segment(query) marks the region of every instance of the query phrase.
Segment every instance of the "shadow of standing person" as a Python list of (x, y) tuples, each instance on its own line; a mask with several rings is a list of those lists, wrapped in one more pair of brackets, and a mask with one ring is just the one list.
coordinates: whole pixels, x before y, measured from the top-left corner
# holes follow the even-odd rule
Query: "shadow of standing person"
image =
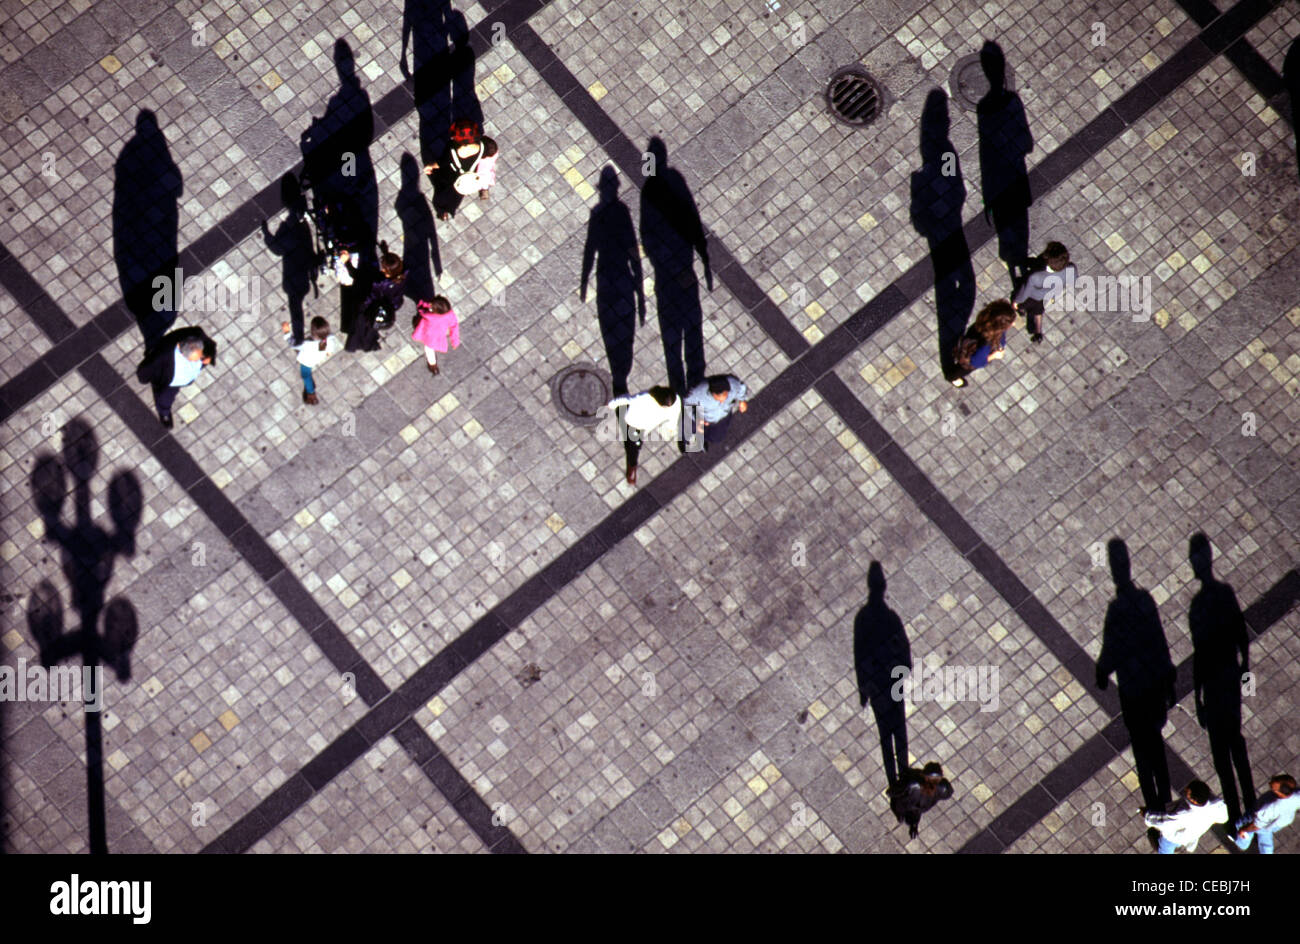
[(1171, 801), (1170, 780), (1162, 730), (1167, 720), (1167, 710), (1176, 703), (1174, 688), (1175, 672), (1155, 601), (1151, 594), (1133, 584), (1128, 549), (1122, 540), (1115, 538), (1108, 543), (1109, 562), (1116, 594), (1106, 611), (1101, 652), (1096, 665), (1096, 682), (1099, 689), (1106, 689), (1111, 672), (1116, 675), (1122, 717), (1130, 736), (1135, 767), (1146, 809), (1163, 812)]
[(452, 8), (447, 15), (447, 35), (451, 50), (451, 84), (450, 121), (467, 120), (481, 126), (483, 122), (483, 114), (475, 83), (476, 55), (471, 45), (468, 25), (464, 14)]
[(616, 396), (628, 393), (627, 381), (633, 361), (636, 318), (644, 327), (646, 314), (642, 268), (636, 232), (629, 209), (618, 197), (619, 181), (617, 171), (610, 165), (605, 165), (600, 174), (598, 203), (591, 211), (583, 253), (580, 299), (586, 301), (589, 281), (594, 265), (595, 275), (595, 297), (597, 317), (612, 376), (612, 392)]
[(910, 647), (901, 618), (884, 603), (886, 580), (880, 563), (872, 560), (868, 572), (868, 601), (857, 613), (854, 623), (854, 658), (860, 707), (870, 703), (878, 728), (884, 765), (889, 789), (897, 786), (901, 772), (909, 768), (906, 726), (906, 709), (900, 682), (912, 669)]
[(313, 284), (316, 271), (316, 254), (310, 227), (305, 218), (305, 206), (297, 178), (291, 172), (281, 178), (281, 198), (289, 214), (272, 235), (266, 219), (261, 222), (263, 237), (268, 250), (282, 259), (282, 288), (286, 296), (293, 343), (300, 344), (304, 341), (304, 302), (309, 289)]
[(401, 223), (403, 244), (402, 256), (404, 270), (407, 274), (405, 294), (414, 301), (431, 301), (435, 294), (434, 275), (441, 277), (442, 270), (433, 213), (420, 188), (421, 168), (413, 155), (407, 152), (400, 159), (401, 182), (394, 208)]
[[(114, 164), (114, 194), (112, 210), (113, 251), (123, 297), (141, 332), (146, 350), (152, 349), (178, 317), (173, 304), (154, 306), (155, 277), (174, 278), (178, 262), (179, 215), (178, 202), (183, 193), (182, 176), (170, 153), (153, 111), (145, 109), (137, 113), (134, 135), (123, 148)], [(182, 298), (182, 286), (176, 286), (168, 294), (173, 301)]]
[(967, 194), (954, 145), (949, 138), (950, 124), (948, 95), (940, 89), (933, 89), (927, 97), (920, 122), (920, 144), (921, 168), (912, 174), (910, 210), (912, 226), (927, 240), (934, 274), (939, 359), (945, 378), (951, 380), (958, 375), (953, 359), (954, 347), (965, 331), (976, 300), (976, 283), (968, 244), (964, 233), (962, 215)]
[(1189, 561), (1201, 586), (1190, 604), (1188, 620), (1193, 644), (1193, 676), (1195, 704), (1198, 722), (1208, 735), (1213, 760), (1232, 825), (1242, 817), (1241, 798), (1249, 805), (1248, 813), (1254, 813), (1255, 794), (1245, 740), (1241, 732), (1242, 714), (1242, 678), (1249, 666), (1249, 638), (1244, 617), (1231, 585), (1215, 579), (1212, 571), (1213, 553), (1209, 538), (1198, 532), (1189, 541)]
[[(1282, 72), (1283, 77), (1288, 93), (1293, 121), (1293, 130), (1295, 126), (1295, 120), (1300, 114), (1300, 37), (1297, 37), (1291, 44), (1285, 57)], [(1300, 174), (1300, 131), (1294, 131), (1297, 170)]]
[[(403, 77), (412, 79), (412, 90), (418, 117), (418, 135), (421, 165), (433, 161), (446, 145), (446, 130), (450, 122), (451, 86), (451, 56), (448, 46), (448, 17), (451, 12), (450, 0), (406, 0), (404, 7), (401, 50), (399, 63)], [(408, 47), (410, 51), (410, 66), (406, 65)]]
[(992, 223), (997, 235), (999, 256), (1007, 266), (1013, 290), (1019, 287), (1017, 270), (1025, 266), (1029, 256), (1029, 223), (1028, 210), (1032, 200), (1026, 164), (1027, 155), (1033, 150), (1033, 142), (1023, 105), (1018, 95), (1007, 88), (1005, 59), (1001, 46), (989, 40), (980, 50), (981, 65), (989, 84), (989, 91), (977, 104), (977, 120), (982, 193), (986, 219)]
[(681, 396), (705, 379), (705, 362), (699, 282), (694, 270), (694, 259), (698, 254), (703, 264), (707, 289), (712, 292), (713, 285), (706, 238), (696, 204), (682, 174), (668, 167), (666, 145), (659, 137), (653, 137), (648, 144), (649, 173), (641, 193), (640, 210), (641, 243), (654, 271), (654, 291), (666, 362), (668, 382)]

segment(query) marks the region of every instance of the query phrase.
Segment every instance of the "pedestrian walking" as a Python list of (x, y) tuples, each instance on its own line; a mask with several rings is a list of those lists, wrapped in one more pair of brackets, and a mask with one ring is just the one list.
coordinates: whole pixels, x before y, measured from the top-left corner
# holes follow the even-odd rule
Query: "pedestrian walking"
[(1155, 812), (1143, 810), (1146, 825), (1158, 834), (1156, 851), (1160, 854), (1175, 854), (1180, 848), (1190, 852), (1195, 852), (1201, 837), (1215, 823), (1227, 822), (1229, 817), (1225, 801), (1213, 796), (1208, 785), (1198, 780), (1192, 780), (1185, 789), (1183, 795), (1168, 812)]
[(953, 353), (954, 367), (957, 374), (951, 381), (955, 387), (964, 387), (967, 383), (966, 377), (974, 371), (986, 366), (990, 361), (1001, 359), (1004, 355), (1007, 329), (1015, 322), (1017, 312), (1009, 300), (1000, 299), (985, 306), (977, 315), (973, 323), (956, 345)]
[(498, 147), (493, 139), (484, 135), (481, 125), (469, 119), (461, 119), (450, 124), (450, 143), (437, 160), (425, 166), (425, 173), (433, 177), (434, 193), (433, 203), (439, 220), (448, 220), (459, 207), (464, 196), (477, 191), (480, 200), (487, 200), (491, 187), (495, 184)]
[(147, 353), (137, 370), (137, 377), (140, 382), (151, 384), (156, 407), (160, 421), (165, 428), (170, 429), (174, 426), (171, 410), (180, 388), (193, 383), (201, 373), (204, 367), (216, 364), (216, 343), (198, 326), (188, 326), (171, 332), (163, 336), (156, 347)]
[(726, 436), (734, 414), (746, 412), (749, 393), (747, 386), (733, 375), (715, 375), (693, 387), (685, 397), (684, 404), (689, 411), (686, 416), (691, 420), (689, 428), (691, 435), (703, 430), (704, 450), (708, 450), (708, 444), (721, 442)]
[(353, 331), (348, 337), (345, 351), (379, 351), (381, 332), (392, 326), (395, 320), (395, 314), (404, 302), (405, 273), (401, 257), (389, 251), (386, 243), (381, 242), (379, 265), (381, 278), (371, 284), (360, 308)]
[(1075, 279), (1076, 267), (1070, 261), (1068, 250), (1061, 242), (1051, 241), (1046, 246), (1040, 259), (1046, 267), (1033, 270), (1016, 293), (1012, 303), (1017, 311), (1024, 314), (1031, 341), (1039, 344), (1043, 339), (1043, 315), (1047, 306), (1059, 302), (1064, 292), (1066, 282)]
[(1274, 833), (1292, 824), (1300, 806), (1300, 796), (1295, 778), (1288, 774), (1278, 774), (1270, 779), (1269, 785), (1273, 798), (1263, 803), (1252, 816), (1247, 816), (1236, 824), (1235, 842), (1240, 849), (1248, 850), (1254, 838), (1258, 836), (1260, 854), (1274, 854)]
[(682, 401), (671, 387), (659, 385), (632, 396), (626, 395), (616, 396), (606, 406), (614, 410), (617, 418), (620, 437), (624, 443), (626, 461), (625, 478), (629, 485), (636, 486), (639, 454), (645, 434), (652, 431), (665, 439), (672, 438), (680, 440), (680, 429), (682, 417)]
[(935, 762), (927, 763), (921, 770), (909, 768), (903, 771), (897, 782), (889, 788), (890, 808), (899, 823), (907, 823), (909, 830), (909, 839), (918, 837), (921, 815), (941, 801), (952, 797), (953, 791), (951, 784), (943, 776), (941, 765)]
[[(293, 348), (297, 353), (297, 360), (304, 386), (302, 398), (306, 405), (315, 405), (319, 403), (312, 371), (342, 349), (342, 345), (330, 329), (328, 322), (325, 318), (317, 316), (311, 319), (309, 337), (299, 343), (294, 344)], [(287, 334), (291, 329), (291, 322), (282, 322), (282, 331)]]
[(426, 363), (431, 374), (437, 375), (441, 372), (437, 362), (437, 354), (459, 347), (460, 340), (458, 319), (448, 299), (442, 296), (436, 296), (430, 301), (418, 301), (412, 339), (424, 345)]

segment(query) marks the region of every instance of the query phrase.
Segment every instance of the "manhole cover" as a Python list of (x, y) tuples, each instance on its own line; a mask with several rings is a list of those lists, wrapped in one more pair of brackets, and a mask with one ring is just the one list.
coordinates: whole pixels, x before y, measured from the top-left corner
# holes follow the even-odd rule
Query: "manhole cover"
[(883, 100), (882, 89), (875, 79), (861, 67), (849, 66), (838, 71), (831, 77), (826, 90), (827, 107), (831, 114), (843, 123), (856, 127), (865, 127), (874, 121), (880, 113)]
[(593, 364), (579, 363), (565, 368), (550, 381), (552, 399), (561, 417), (579, 425), (588, 426), (598, 425), (604, 418), (606, 405), (612, 396), (612, 379), (608, 373)]
[[(990, 84), (978, 53), (972, 53), (960, 59), (952, 71), (949, 84), (952, 97), (963, 109), (976, 112), (979, 102), (990, 92)], [(1011, 92), (1015, 89), (1014, 74), (1010, 65), (1006, 63), (1004, 87)]]

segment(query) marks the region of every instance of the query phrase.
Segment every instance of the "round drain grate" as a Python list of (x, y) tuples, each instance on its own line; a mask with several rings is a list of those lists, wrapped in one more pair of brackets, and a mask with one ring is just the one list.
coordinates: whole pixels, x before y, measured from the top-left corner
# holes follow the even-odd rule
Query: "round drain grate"
[[(949, 84), (952, 97), (966, 111), (976, 111), (979, 103), (990, 91), (990, 84), (977, 52), (961, 58), (952, 71)], [(1011, 67), (1008, 63), (1006, 67), (1005, 88), (1010, 91), (1015, 90), (1014, 77)]]
[(827, 107), (831, 114), (843, 123), (856, 127), (864, 127), (870, 124), (879, 116), (883, 102), (882, 89), (875, 79), (861, 67), (851, 66), (839, 70), (831, 77), (826, 90)]
[(581, 426), (596, 426), (603, 420), (606, 412), (605, 407), (612, 395), (612, 379), (607, 372), (590, 363), (578, 363), (565, 368), (553, 378), (550, 385), (553, 401), (561, 417)]

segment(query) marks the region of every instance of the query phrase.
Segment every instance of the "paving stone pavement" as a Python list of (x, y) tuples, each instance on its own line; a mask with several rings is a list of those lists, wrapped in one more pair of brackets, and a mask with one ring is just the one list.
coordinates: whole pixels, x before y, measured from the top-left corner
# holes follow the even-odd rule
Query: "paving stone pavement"
[[(86, 769), (103, 770), (103, 831), (110, 851), (1145, 852), (1139, 785), (1116, 697), (1091, 677), (1112, 596), (1105, 543), (1125, 540), (1137, 585), (1153, 594), (1184, 695), (1162, 731), (1174, 769), (1219, 783), (1191, 696), (1189, 537), (1204, 531), (1254, 634), (1242, 723), (1256, 785), (1297, 764), (1300, 482), (1300, 204), (1292, 126), (1277, 74), (1300, 25), (1295, 6), (1251, 0), (1236, 5), (1068, 3), (1044, 30), (1039, 9), (1022, 3), (709, 0), (680, 7), (595, 0), (489, 0), (456, 8), (436, 2), (78, 0), (6, 6), (0, 21), (0, 371), (4, 665), (40, 662), (30, 618), (48, 585), (73, 613), (73, 589), (33, 491), (54, 458), (96, 444), (81, 520), (106, 528), (122, 514), (113, 476), (131, 475), (143, 498), (133, 546), (113, 559), (100, 591), (131, 604), (139, 624), (126, 678), (108, 672), (100, 760), (77, 705), (0, 700), (0, 844), (7, 850), (84, 852), (95, 845)], [(378, 353), (337, 357), (318, 373), (321, 406), (305, 407), (279, 324), (287, 310), (281, 268), (262, 231), (286, 221), (279, 179), (302, 165), (301, 135), (341, 97), (373, 108), (372, 192), (381, 239), (426, 267), (462, 317), (464, 341), (432, 379), (399, 323)], [(954, 390), (940, 367), (929, 216), (964, 222), (975, 308), (1011, 288), (989, 223), (978, 113), (950, 101), (944, 138), (960, 183), (937, 208), (919, 124), (960, 58), (1000, 43), (1030, 130), (1030, 249), (1060, 238), (1085, 276), (1150, 277), (1151, 310), (1049, 312), (1044, 345), (1012, 329), (1006, 357)], [(635, 490), (607, 427), (569, 426), (551, 404), (550, 379), (575, 362), (609, 366), (595, 299), (579, 296), (588, 228), (605, 168), (613, 168), (637, 244), (649, 317), (634, 328), (629, 386), (641, 390), (665, 377), (660, 321), (698, 290), (708, 369), (738, 374), (756, 393), (723, 451), (679, 456), (672, 443), (647, 442)], [(955, 796), (925, 815), (915, 841), (890, 813), (877, 722), (859, 687), (854, 634), (872, 560), (880, 562), (915, 671), (967, 666), (995, 684), (955, 700), (916, 693), (905, 705), (908, 763), (942, 762)], [(180, 395), (169, 435), (133, 375), (142, 347), (123, 290), (169, 258), (258, 299), (240, 310), (181, 312), (218, 339), (219, 363)], [(432, 259), (411, 214), (430, 194), (414, 163), (450, 108), (478, 107), (502, 150), (498, 186), (434, 229)], [(655, 236), (642, 201), (644, 160), (656, 136), (688, 188), (707, 237), (713, 280), (656, 276)], [(858, 62), (885, 86), (882, 115), (865, 131), (834, 122), (822, 97), (830, 73)], [(417, 108), (407, 76), (431, 43), (463, 50)], [(339, 300), (326, 277), (304, 304), (337, 324)]]

